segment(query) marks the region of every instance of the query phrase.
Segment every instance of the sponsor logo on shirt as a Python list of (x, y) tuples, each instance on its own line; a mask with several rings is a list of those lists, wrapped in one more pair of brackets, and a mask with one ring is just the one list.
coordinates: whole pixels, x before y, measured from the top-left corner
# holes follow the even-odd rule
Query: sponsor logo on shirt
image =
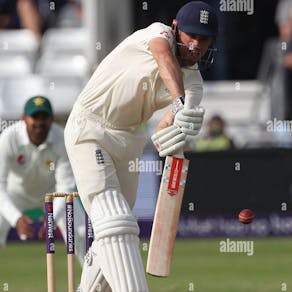
[(162, 35), (164, 35), (167, 39), (171, 39), (171, 37), (168, 31), (163, 31), (159, 33)]
[(23, 154), (20, 154), (17, 158), (16, 160), (18, 164), (24, 164), (25, 162), (25, 158)]
[(52, 171), (55, 170), (55, 166), (53, 161), (49, 159), (48, 159), (46, 160), (45, 161), (45, 165), (48, 169)]
[(104, 159), (101, 149), (97, 149), (95, 152), (96, 159), (97, 163), (97, 164), (101, 165), (99, 164), (104, 164)]

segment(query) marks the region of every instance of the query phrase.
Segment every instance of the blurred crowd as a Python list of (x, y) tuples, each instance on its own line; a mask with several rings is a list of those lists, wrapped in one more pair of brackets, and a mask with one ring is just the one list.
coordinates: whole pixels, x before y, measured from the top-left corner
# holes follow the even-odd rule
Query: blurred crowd
[(208, 121), (207, 126), (207, 130), (205, 135), (201, 138), (197, 140), (193, 148), (193, 150), (197, 152), (214, 151), (222, 151), (233, 150), (235, 149), (235, 145), (232, 139), (226, 132), (225, 126), (226, 124), (225, 120), (220, 116), (219, 115), (215, 115)]
[(280, 62), (283, 86), (284, 92), (283, 91), (285, 104), (284, 116), (283, 118), (288, 120), (292, 120), (292, 0), (281, 0), (278, 5), (276, 13), (276, 22), (278, 26), (279, 32), (279, 40), (281, 43), (282, 54), (282, 58), (280, 58)]
[[(82, 17), (82, 7), (80, 1), (76, 0), (58, 0), (54, 1), (40, 0), (0, 0), (0, 29), (9, 29), (26, 28), (32, 30), (36, 37), (40, 38), (44, 31), (49, 28), (57, 26), (60, 24), (72, 27), (73, 26), (80, 26)], [(64, 23), (70, 18), (69, 24)]]
[[(276, 23), (278, 28), (278, 37), (266, 40), (259, 68), (260, 81), (265, 85), (271, 88), (271, 117), (282, 119), (292, 119), (292, 41), (292, 0), (279, 0), (276, 4), (267, 4), (269, 9), (267, 13), (271, 13), (271, 7), (276, 7), (276, 11), (273, 11), (275, 20), (268, 20)], [(48, 29), (56, 27), (82, 27), (83, 13), (82, 0), (58, 0), (54, 1), (40, 0), (0, 0), (0, 29), (10, 29), (25, 28), (31, 30), (40, 42), (43, 35)], [(203, 73), (216, 79), (224, 79), (232, 73), (231, 65), (235, 64), (232, 60), (232, 54), (237, 54), (236, 68), (242, 66), (243, 53), (238, 57), (236, 46), (243, 47), (243, 41), (250, 28), (243, 32), (238, 38), (238, 29), (244, 24), (243, 17), (248, 17), (252, 23), (257, 24), (264, 18), (259, 6), (255, 6), (255, 15), (247, 16), (242, 13), (219, 13), (220, 27), (221, 34), (218, 38), (219, 53), (215, 60), (214, 68), (208, 73)], [(80, 48), (78, 48), (78, 57), (68, 58), (68, 50), (60, 52), (55, 44), (49, 46), (41, 45), (41, 52), (37, 52), (36, 57), (32, 64), (30, 72), (43, 75), (51, 80), (60, 80), (59, 75), (67, 75), (68, 71), (57, 75), (55, 71), (63, 72), (67, 67), (71, 74), (82, 75), (80, 87), (86, 77), (87, 73), (86, 56), (82, 52), (83, 58), (80, 58)], [(163, 21), (168, 24), (173, 15), (172, 10), (175, 11), (182, 0), (169, 3), (167, 11), (161, 11), (161, 4), (152, 1), (136, 2), (132, 4), (135, 10), (134, 21), (138, 14), (143, 16), (136, 24), (144, 20), (145, 24), (154, 17), (156, 21)], [(245, 51), (258, 50), (257, 43), (253, 43), (254, 36), (250, 35), (252, 46), (244, 45)], [(251, 60), (243, 63), (248, 64), (251, 73), (256, 63)], [(213, 6), (219, 11), (218, 1), (208, 0)], [(267, 29), (259, 32), (259, 38), (263, 39), (263, 35), (267, 35)], [(70, 62), (78, 65), (76, 70), (67, 66)], [(76, 56), (76, 50), (72, 48), (72, 43), (67, 44), (70, 49)], [(62, 87), (68, 88), (67, 84), (62, 83)], [(241, 74), (245, 75), (243, 67)], [(75, 93), (79, 90), (76, 85)], [(75, 45), (80, 42), (73, 41)], [(62, 64), (57, 68), (57, 63)], [(56, 89), (53, 94), (57, 95)], [(83, 48), (87, 46), (82, 43)], [(54, 72), (52, 68), (56, 68)]]

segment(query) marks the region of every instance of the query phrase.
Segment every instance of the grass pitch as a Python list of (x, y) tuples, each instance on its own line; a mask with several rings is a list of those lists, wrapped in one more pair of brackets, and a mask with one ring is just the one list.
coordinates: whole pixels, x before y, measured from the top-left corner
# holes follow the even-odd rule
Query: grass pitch
[[(254, 256), (248, 256), (243, 253), (219, 253), (219, 239), (199, 240), (179, 240), (176, 244), (171, 275), (167, 278), (159, 278), (147, 275), (150, 292), (181, 292), (185, 291), (206, 292), (261, 292), (290, 291), (292, 286), (291, 270), (292, 264), (292, 238), (275, 238), (271, 239), (254, 239)], [(5, 249), (0, 249), (0, 291), (19, 292), (46, 292), (46, 271), (45, 242), (25, 243), (16, 243), (10, 242)], [(65, 246), (62, 242), (58, 242), (56, 248), (56, 271), (58, 292), (65, 292), (67, 288), (67, 279)], [(141, 244), (143, 260), (146, 265), (148, 242), (142, 240)], [(76, 282), (78, 283), (81, 271), (78, 262), (76, 262)]]

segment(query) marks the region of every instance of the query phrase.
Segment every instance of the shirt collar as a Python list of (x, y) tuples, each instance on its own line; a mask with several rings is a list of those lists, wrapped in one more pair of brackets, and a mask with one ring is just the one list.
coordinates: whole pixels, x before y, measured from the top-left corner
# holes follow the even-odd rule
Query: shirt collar
[(193, 64), (195, 65), (183, 67), (184, 68), (190, 70), (198, 70), (199, 69), (198, 64), (198, 63)]

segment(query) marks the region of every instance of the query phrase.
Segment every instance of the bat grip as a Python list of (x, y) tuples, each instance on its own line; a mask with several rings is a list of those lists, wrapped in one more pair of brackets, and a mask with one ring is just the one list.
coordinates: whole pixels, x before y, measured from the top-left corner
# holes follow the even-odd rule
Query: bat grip
[(196, 106), (196, 99), (193, 97), (185, 97), (184, 109), (194, 109)]

